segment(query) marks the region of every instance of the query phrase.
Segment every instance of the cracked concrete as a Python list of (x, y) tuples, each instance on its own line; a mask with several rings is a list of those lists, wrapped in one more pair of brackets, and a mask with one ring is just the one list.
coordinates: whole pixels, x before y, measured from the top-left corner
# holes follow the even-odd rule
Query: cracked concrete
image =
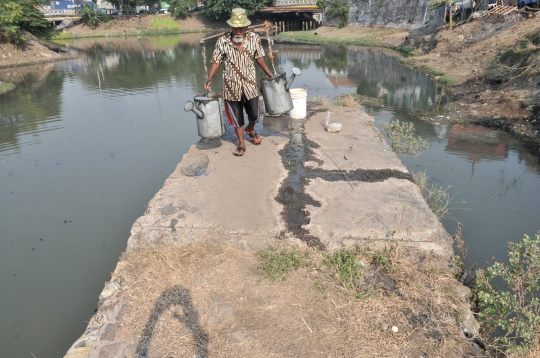
[(274, 200), (283, 179), (287, 175), (278, 152), (286, 143), (286, 137), (265, 137), (260, 146), (248, 145), (247, 152), (243, 157), (236, 157), (231, 154), (235, 147), (232, 143), (223, 141), (223, 146), (211, 149), (198, 150), (194, 144), (183, 158), (183, 161), (202, 153), (209, 156), (209, 164), (206, 175), (188, 177), (181, 173), (179, 164), (174, 172), (166, 181), (164, 186), (149, 203), (147, 213), (134, 223), (128, 243), (128, 250), (150, 245), (158, 241), (169, 241), (181, 244), (207, 240), (211, 242), (223, 240), (240, 242), (245, 246), (252, 248), (262, 247), (266, 243), (272, 241), (285, 226), (280, 214), (283, 207)]
[[(405, 178), (409, 173), (385, 141), (382, 134), (373, 127), (373, 118), (355, 108), (331, 107), (333, 121), (342, 123), (344, 129), (337, 133), (327, 133), (322, 125), (327, 112), (315, 113), (305, 124), (305, 136), (316, 146), (312, 150), (316, 160), (303, 163), (306, 168), (322, 170), (319, 178), (316, 171), (310, 171), (310, 182), (305, 187), (305, 192), (321, 205), (305, 205), (308, 222), (303, 228), (316, 237), (330, 250), (353, 246), (370, 238), (370, 245), (377, 246), (394, 239), (426, 253), (434, 253), (446, 262), (453, 256), (451, 238), (428, 207), (416, 186)], [(246, 154), (242, 157), (233, 157), (234, 144), (221, 140), (221, 145), (214, 148), (193, 145), (161, 189), (149, 203), (146, 213), (134, 222), (126, 251), (149, 247), (161, 241), (180, 245), (203, 241), (214, 242), (232, 242), (245, 249), (257, 250), (275, 241), (287, 226), (282, 216), (285, 207), (276, 201), (280, 187), (288, 174), (279, 153), (287, 143), (288, 138), (277, 135), (264, 137), (261, 146), (248, 145)], [(66, 358), (133, 357), (135, 345), (130, 327), (123, 324), (122, 313), (125, 308), (117, 292), (130, 288), (123, 278), (124, 266), (121, 260), (100, 297), (99, 310), (92, 318), (85, 333), (68, 351)], [(388, 178), (383, 180), (351, 175), (350, 184), (346, 179), (327, 181), (322, 178), (330, 171), (336, 172), (338, 166), (345, 172), (362, 171), (383, 171)], [(183, 162), (205, 153), (209, 159), (208, 169), (201, 176), (185, 176), (180, 170)], [(236, 330), (228, 337), (236, 343), (255, 339), (241, 330)], [(215, 308), (217, 315), (214, 321), (235, 311), (233, 307), (224, 303)], [(291, 142), (299, 141), (298, 135), (291, 135)], [(393, 177), (395, 172), (402, 173), (401, 179)], [(286, 237), (296, 241), (291, 232)]]
[(342, 127), (341, 131), (336, 133), (330, 133), (324, 130), (324, 124), (326, 116), (326, 111), (315, 113), (305, 125), (305, 135), (307, 139), (316, 143), (320, 147), (312, 149), (317, 160), (305, 162), (305, 167), (336, 171), (338, 166), (341, 170), (348, 171), (359, 169), (374, 170), (389, 169), (409, 173), (397, 156), (387, 144), (382, 133), (373, 126), (375, 120), (366, 113), (355, 108), (333, 106), (330, 111), (332, 122), (341, 123)]

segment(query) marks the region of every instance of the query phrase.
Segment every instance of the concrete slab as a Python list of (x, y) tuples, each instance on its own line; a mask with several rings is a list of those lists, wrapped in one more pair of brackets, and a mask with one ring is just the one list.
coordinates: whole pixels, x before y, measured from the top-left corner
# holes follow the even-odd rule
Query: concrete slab
[(337, 170), (336, 163), (343, 171), (351, 171), (359, 169), (370, 170), (388, 169), (397, 170), (408, 173), (406, 168), (385, 141), (384, 136), (378, 129), (373, 126), (374, 119), (366, 113), (355, 108), (347, 107), (333, 107), (331, 109), (331, 121), (342, 124), (341, 132), (329, 133), (324, 128), (327, 112), (323, 111), (313, 114), (305, 125), (305, 134), (307, 139), (315, 142), (320, 147), (313, 149), (318, 160), (304, 163), (306, 167), (327, 170)]
[[(193, 145), (172, 174), (166, 181), (164, 186), (149, 203), (147, 212), (134, 223), (128, 243), (127, 250), (143, 247), (155, 242), (164, 240), (181, 244), (205, 240), (212, 241), (239, 241), (244, 245), (253, 248), (261, 247), (275, 239), (276, 235), (286, 227), (281, 217), (282, 205), (275, 201), (281, 183), (287, 174), (278, 153), (288, 141), (287, 137), (269, 136), (263, 138), (262, 144), (258, 146), (247, 143), (247, 151), (243, 157), (234, 157), (231, 152), (237, 147), (235, 143), (220, 140), (221, 146), (213, 149), (199, 149)], [(190, 158), (205, 153), (210, 160), (206, 175), (186, 177), (181, 171), (181, 167)]]
[(391, 178), (378, 183), (353, 182), (354, 191), (348, 182), (327, 182), (317, 177), (306, 188), (306, 192), (321, 203), (321, 207), (307, 206), (306, 210), (310, 217), (310, 223), (304, 227), (313, 235), (317, 236), (328, 249), (333, 250), (343, 247), (351, 247), (360, 243), (366, 243), (367, 237), (374, 241), (371, 246), (381, 243), (386, 243), (393, 239), (401, 240), (412, 247), (429, 252), (433, 250), (436, 254), (448, 258), (452, 257), (452, 239), (429, 208), (416, 185), (407, 180)]

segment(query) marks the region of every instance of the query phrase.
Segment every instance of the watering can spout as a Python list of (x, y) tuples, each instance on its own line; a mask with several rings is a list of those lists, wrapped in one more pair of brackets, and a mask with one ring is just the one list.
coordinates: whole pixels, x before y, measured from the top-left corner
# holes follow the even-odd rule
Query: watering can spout
[(293, 73), (291, 77), (287, 83), (286, 86), (286, 90), (290, 90), (289, 89), (293, 82), (295, 77), (301, 74), (301, 70), (299, 68), (295, 67), (293, 67), (292, 70)]
[(199, 110), (194, 104), (193, 102), (189, 101), (185, 104), (184, 108), (185, 112), (189, 112), (190, 111), (194, 112), (197, 116), (198, 118), (203, 119), (204, 117), (204, 113)]

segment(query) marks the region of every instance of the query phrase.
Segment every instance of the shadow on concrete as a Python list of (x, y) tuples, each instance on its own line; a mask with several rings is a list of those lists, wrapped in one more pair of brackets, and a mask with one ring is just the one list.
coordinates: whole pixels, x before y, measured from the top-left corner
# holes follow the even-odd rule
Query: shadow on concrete
[(136, 352), (134, 357), (141, 358), (146, 358), (148, 353), (148, 349), (151, 343), (154, 330), (157, 323), (161, 315), (167, 310), (176, 306), (180, 306), (183, 310), (183, 314), (174, 313), (174, 317), (180, 321), (193, 335), (193, 343), (196, 347), (196, 356), (203, 358), (208, 357), (208, 346), (209, 338), (200, 325), (197, 311), (194, 309), (189, 291), (181, 286), (177, 285), (164, 291), (156, 302), (153, 310), (150, 315), (143, 331), (139, 339)]

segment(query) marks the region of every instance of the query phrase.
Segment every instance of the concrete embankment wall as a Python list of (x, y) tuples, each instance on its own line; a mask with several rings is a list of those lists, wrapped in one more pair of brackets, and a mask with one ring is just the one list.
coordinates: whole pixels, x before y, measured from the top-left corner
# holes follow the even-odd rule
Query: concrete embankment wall
[[(349, 10), (349, 25), (368, 26), (402, 27), (407, 28), (413, 28), (421, 26), (428, 22), (433, 23), (440, 23), (444, 14), (444, 7), (430, 11), (427, 0), (381, 0), (377, 1), (369, 0), (354, 0), (348, 2)], [(326, 15), (323, 21), (326, 24), (337, 25), (340, 20)]]
[[(285, 119), (289, 129), (285, 132), (275, 118), (266, 118), (257, 128), (265, 131), (262, 144), (257, 146), (248, 143), (247, 151), (242, 158), (231, 155), (237, 144), (220, 139), (193, 145), (162, 188), (149, 203), (146, 213), (135, 222), (127, 246), (127, 253), (164, 244), (178, 246), (203, 242), (232, 245), (243, 250), (257, 250), (274, 242), (279, 237), (294, 243), (299, 241), (284, 215), (285, 205), (277, 201), (284, 181), (293, 170), (284, 159), (283, 149), (288, 145), (310, 144), (309, 158), (301, 164), (309, 178), (304, 195), (309, 195), (315, 204), (305, 205), (303, 211), (308, 219), (303, 227), (302, 236), (307, 234), (321, 246), (330, 251), (368, 243), (375, 247), (398, 241), (407, 248), (431, 258), (438, 269), (446, 270), (453, 254), (451, 237), (430, 210), (406, 169), (375, 126), (373, 118), (356, 108), (330, 107), (333, 121), (342, 123), (343, 129), (338, 133), (328, 133), (323, 129), (327, 108), (311, 108), (313, 115), (305, 122)], [(126, 298), (130, 296), (135, 282), (126, 281), (126, 262), (121, 260), (100, 296), (98, 309), (81, 338), (70, 348), (65, 358), (78, 358), (132, 357), (137, 352), (144, 332), (137, 332), (124, 321), (127, 307)], [(208, 168), (199, 176), (186, 175), (188, 165), (200, 157), (208, 159)], [(461, 315), (469, 332), (475, 332), (475, 321), (465, 304)], [(197, 272), (181, 272), (182, 276), (197, 276)], [(270, 309), (271, 304), (262, 300), (261, 306)], [(215, 324), (211, 313), (206, 325)], [(236, 343), (241, 345), (247, 334)]]

